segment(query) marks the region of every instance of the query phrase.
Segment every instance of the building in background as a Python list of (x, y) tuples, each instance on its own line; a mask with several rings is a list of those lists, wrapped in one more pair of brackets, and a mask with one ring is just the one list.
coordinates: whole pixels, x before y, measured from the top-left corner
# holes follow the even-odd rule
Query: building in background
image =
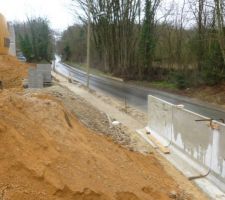
[(7, 55), (9, 51), (10, 43), (9, 33), (7, 23), (3, 15), (0, 12), (0, 55)]
[(8, 25), (9, 35), (10, 41), (9, 54), (13, 56), (16, 56), (16, 40), (15, 31), (13, 23), (9, 22)]
[(3, 55), (8, 55), (16, 56), (16, 40), (14, 27), (13, 23), (9, 22), (7, 24), (7, 22), (4, 16), (0, 13), (0, 54)]

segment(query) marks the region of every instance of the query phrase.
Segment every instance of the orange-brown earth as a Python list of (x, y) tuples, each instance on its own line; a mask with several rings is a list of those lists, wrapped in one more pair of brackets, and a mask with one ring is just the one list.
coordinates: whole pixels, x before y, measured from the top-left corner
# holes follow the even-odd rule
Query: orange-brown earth
[[(63, 105), (52, 97), (35, 94), (18, 94), (7, 91), (2, 91), (0, 95), (0, 198), (12, 200), (66, 199), (89, 200), (101, 199), (134, 200), (170, 200), (172, 190), (176, 192), (178, 198), (183, 193), (173, 178), (168, 175), (152, 153), (147, 156), (134, 152), (128, 150), (116, 144), (109, 138), (96, 134), (92, 131), (84, 126), (73, 116), (64, 109)], [(179, 199), (194, 199), (191, 197), (183, 197)]]
[(184, 191), (185, 186), (178, 184), (187, 184), (185, 177), (179, 183), (172, 178), (173, 174), (176, 173), (172, 167), (169, 174), (166, 172), (169, 170), (164, 168), (160, 161), (156, 159), (155, 154), (143, 155), (124, 148), (115, 143), (108, 137), (100, 135), (81, 124), (71, 111), (65, 109), (63, 103), (58, 99), (50, 95), (31, 92), (22, 92), (18, 90), (10, 90), (13, 88), (21, 88), (22, 84), (22, 80), (27, 74), (27, 64), (21, 63), (11, 56), (0, 56), (0, 79), (3, 83), (4, 88), (10, 88), (9, 90), (0, 90), (0, 200), (58, 200), (62, 199), (69, 200), (162, 200), (176, 199), (178, 200), (191, 199), (202, 200), (206, 198), (197, 191), (195, 196), (187, 195), (193, 191)]
[(3, 87), (6, 88), (21, 88), (22, 86), (22, 80), (27, 74), (27, 70), (30, 65), (26, 63), (22, 63), (15, 58), (15, 57), (8, 55), (1, 55), (0, 58), (0, 81), (2, 81)]

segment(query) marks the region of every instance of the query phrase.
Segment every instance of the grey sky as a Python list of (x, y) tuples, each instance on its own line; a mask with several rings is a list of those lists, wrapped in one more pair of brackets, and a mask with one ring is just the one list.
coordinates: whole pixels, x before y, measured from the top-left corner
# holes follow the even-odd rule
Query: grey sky
[(50, 24), (53, 29), (57, 29), (62, 30), (66, 28), (74, 22), (74, 19), (71, 13), (68, 8), (69, 6), (69, 0), (0, 0), (0, 13), (1, 13), (6, 17), (8, 21), (26, 21), (27, 16), (44, 16), (48, 18), (50, 22)]
[[(63, 30), (67, 28), (68, 26), (73, 24), (75, 20), (69, 8), (70, 2), (70, 0), (0, 0), (0, 13), (2, 13), (6, 17), (8, 21), (26, 21), (27, 16), (44, 16), (48, 18), (50, 22), (51, 27), (54, 29), (59, 30)], [(174, 0), (164, 0), (164, 5), (168, 4)], [(183, 0), (175, 0), (175, 2), (180, 2)]]

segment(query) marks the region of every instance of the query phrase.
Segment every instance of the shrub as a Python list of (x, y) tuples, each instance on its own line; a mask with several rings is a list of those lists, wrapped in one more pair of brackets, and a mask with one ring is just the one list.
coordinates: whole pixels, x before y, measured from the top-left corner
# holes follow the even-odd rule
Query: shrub
[(172, 83), (176, 83), (175, 84), (178, 89), (186, 89), (190, 84), (188, 82), (187, 73), (186, 73), (182, 71), (175, 71), (171, 73), (170, 76), (170, 80)]

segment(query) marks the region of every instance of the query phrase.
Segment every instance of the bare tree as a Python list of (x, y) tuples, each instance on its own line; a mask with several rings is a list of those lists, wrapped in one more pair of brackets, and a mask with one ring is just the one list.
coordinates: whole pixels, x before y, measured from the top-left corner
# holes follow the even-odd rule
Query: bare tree
[(222, 54), (224, 63), (225, 65), (225, 35), (224, 18), (225, 13), (224, 6), (224, 1), (222, 0), (214, 0), (215, 5), (216, 15), (218, 31), (218, 39)]

